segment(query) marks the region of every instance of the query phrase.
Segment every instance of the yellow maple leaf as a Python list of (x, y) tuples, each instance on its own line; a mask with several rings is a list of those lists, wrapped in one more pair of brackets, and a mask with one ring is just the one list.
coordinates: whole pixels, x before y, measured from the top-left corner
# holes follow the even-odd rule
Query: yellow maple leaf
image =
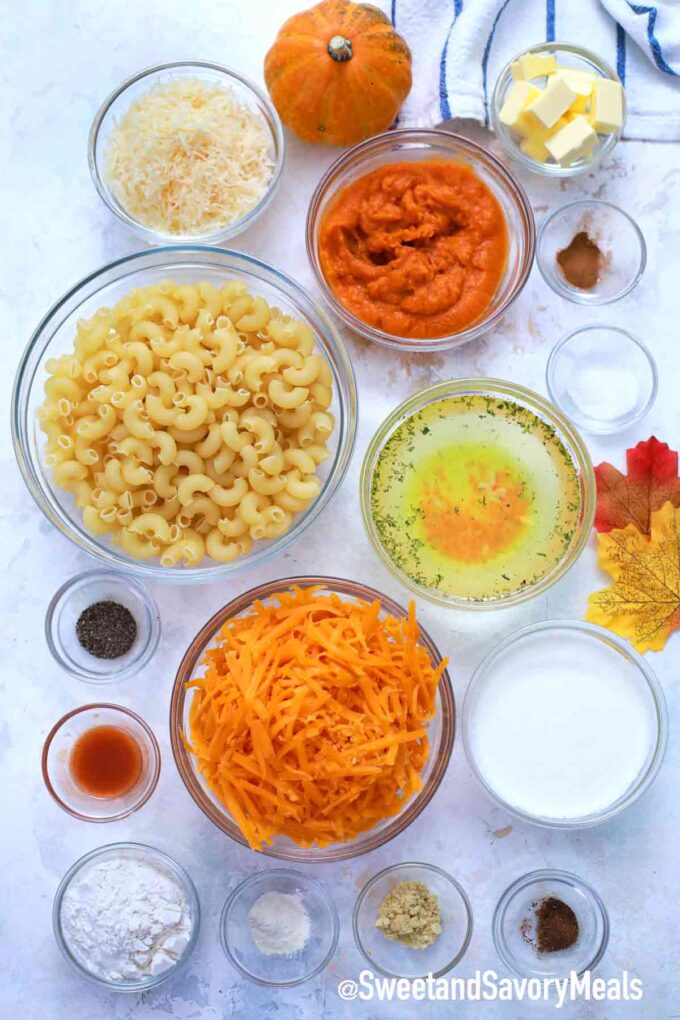
[(641, 534), (633, 525), (598, 535), (598, 563), (615, 580), (613, 585), (590, 596), (586, 619), (609, 629), (630, 641), (640, 652), (661, 650), (672, 632), (680, 627), (680, 510), (669, 501), (658, 511), (651, 513), (650, 537)]

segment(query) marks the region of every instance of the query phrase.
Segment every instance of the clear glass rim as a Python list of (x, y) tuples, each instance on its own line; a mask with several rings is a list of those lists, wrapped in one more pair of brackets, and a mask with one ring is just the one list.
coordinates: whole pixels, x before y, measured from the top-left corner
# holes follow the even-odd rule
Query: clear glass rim
[[(223, 951), (234, 968), (248, 980), (262, 987), (286, 988), (301, 985), (319, 974), (326, 969), (336, 951), (339, 939), (339, 916), (334, 900), (324, 884), (308, 875), (291, 868), (276, 868), (257, 871), (239, 883), (228, 896), (221, 911), (219, 926), (220, 941)], [(231, 912), (238, 898), (250, 887), (259, 883), (273, 874), (295, 879), (302, 886), (310, 886), (327, 905), (331, 914), (333, 931), (328, 950), (317, 966), (308, 973), (296, 979), (285, 981), (270, 981), (256, 976), (243, 966), (232, 951), (227, 935), (227, 926)]]
[(563, 167), (558, 164), (541, 163), (525, 155), (506, 130), (499, 118), (503, 92), (511, 76), (511, 65), (525, 54), (561, 51), (572, 54), (591, 64), (603, 77), (622, 83), (614, 68), (592, 51), (575, 43), (556, 41), (552, 42), (546, 41), (523, 49), (512, 57), (499, 74), (494, 90), (490, 106), (492, 129), (506, 152), (512, 159), (530, 171), (540, 175), (561, 178), (573, 177), (588, 172), (606, 155), (613, 149), (621, 137), (625, 126), (627, 111), (625, 88), (623, 90), (623, 122), (619, 131), (605, 136), (605, 141), (599, 149), (580, 164), (569, 167)]
[[(230, 249), (188, 244), (153, 248), (129, 254), (100, 267), (77, 282), (44, 315), (32, 335), (20, 359), (16, 372), (11, 401), (11, 426), (14, 451), (23, 479), (36, 503), (48, 520), (72, 542), (97, 561), (125, 574), (167, 583), (200, 583), (245, 571), (279, 553), (296, 541), (330, 503), (346, 474), (355, 445), (357, 424), (357, 390), (353, 367), (343, 341), (326, 313), (300, 284), (273, 266), (252, 256)], [(52, 338), (44, 334), (54, 320), (61, 325), (71, 312), (63, 309), (85, 289), (110, 273), (117, 273), (116, 280), (124, 279), (146, 269), (171, 269), (180, 257), (200, 264), (201, 256), (210, 259), (226, 259), (225, 271), (231, 269), (253, 275), (286, 296), (290, 293), (304, 308), (308, 308), (316, 332), (320, 332), (315, 320), (323, 327), (320, 347), (328, 349), (337, 364), (327, 358), (337, 384), (338, 416), (338, 443), (327, 478), (320, 494), (303, 515), (294, 521), (290, 530), (258, 551), (229, 563), (191, 568), (163, 568), (148, 561), (125, 559), (115, 551), (96, 541), (94, 536), (69, 519), (65, 521), (42, 490), (30, 447), (28, 401), (41, 359)], [(101, 286), (93, 289), (91, 296), (99, 292)]]
[[(358, 144), (339, 156), (320, 179), (310, 201), (306, 223), (306, 243), (307, 255), (318, 286), (327, 304), (345, 325), (360, 335), (378, 344), (404, 351), (423, 352), (444, 350), (464, 344), (493, 328), (507, 312), (526, 285), (533, 263), (536, 243), (535, 226), (532, 208), (524, 188), (509, 168), (502, 163), (490, 150), (456, 133), (440, 129), (406, 128), (385, 132)], [(391, 150), (404, 143), (428, 144), (447, 147), (453, 152), (457, 150), (474, 164), (481, 162), (494, 174), (500, 186), (512, 199), (522, 224), (523, 246), (524, 250), (517, 279), (511, 291), (495, 312), (458, 333), (430, 339), (401, 338), (364, 323), (338, 301), (325, 279), (318, 256), (317, 246), (318, 220), (321, 204), (330, 185), (350, 165), (383, 150)]]
[(595, 419), (590, 420), (577, 414), (570, 416), (576, 426), (592, 434), (601, 435), (611, 435), (624, 430), (643, 418), (654, 404), (658, 390), (658, 372), (655, 360), (648, 347), (638, 338), (624, 329), (604, 323), (591, 323), (571, 331), (560, 339), (551, 350), (546, 365), (546, 386), (551, 399), (562, 412), (566, 414), (557, 397), (557, 389), (555, 382), (558, 360), (564, 349), (574, 338), (592, 331), (606, 331), (616, 334), (638, 347), (646, 360), (651, 374), (651, 386), (649, 395), (643, 407), (635, 413), (618, 421), (614, 427), (603, 423), (599, 424)]
[[(107, 96), (96, 113), (88, 137), (88, 164), (93, 182), (101, 199), (113, 214), (123, 223), (152, 243), (170, 244), (195, 243), (208, 245), (223, 242), (242, 232), (262, 213), (273, 197), (279, 182), (285, 157), (285, 141), (280, 118), (269, 98), (255, 83), (231, 67), (204, 60), (169, 61), (145, 68), (126, 79)], [(121, 206), (113, 200), (108, 186), (102, 177), (96, 156), (96, 150), (99, 134), (113, 104), (132, 86), (144, 79), (161, 72), (192, 68), (211, 71), (236, 81), (255, 96), (267, 112), (266, 124), (271, 134), (274, 147), (275, 164), (272, 176), (265, 192), (256, 205), (245, 215), (220, 229), (205, 234), (189, 235), (169, 234), (146, 226), (131, 215)]]
[(515, 966), (514, 959), (508, 948), (503, 925), (507, 909), (516, 894), (536, 883), (544, 881), (548, 882), (553, 881), (569, 885), (583, 892), (593, 907), (601, 922), (602, 928), (602, 936), (592, 959), (576, 973), (580, 976), (588, 970), (593, 970), (601, 961), (607, 948), (610, 935), (610, 923), (607, 909), (599, 893), (587, 882), (576, 875), (565, 870), (548, 868), (535, 870), (524, 875), (513, 881), (502, 894), (495, 908), (492, 923), (492, 936), (495, 948), (507, 968), (516, 975), (523, 976), (523, 972)]
[[(43, 780), (48, 791), (60, 808), (70, 815), (82, 821), (96, 823), (107, 823), (120, 820), (129, 816), (142, 808), (148, 801), (155, 791), (159, 780), (161, 767), (161, 756), (159, 744), (153, 732), (145, 721), (137, 714), (131, 710), (113, 703), (90, 703), (69, 711), (56, 722), (48, 734), (43, 746), (41, 761)], [(72, 718), (83, 713), (97, 710), (105, 710), (120, 714), (134, 721), (143, 731), (148, 742), (150, 773), (150, 781), (142, 797), (126, 809), (111, 815), (97, 817), (80, 812), (65, 803), (55, 790), (50, 777), (48, 763), (49, 753), (53, 740), (64, 725)]]
[[(191, 679), (206, 647), (226, 620), (243, 612), (257, 599), (263, 601), (280, 591), (286, 591), (296, 585), (303, 589), (318, 585), (323, 590), (364, 600), (379, 599), (385, 612), (403, 619), (408, 613), (400, 605), (378, 590), (361, 583), (341, 578), (317, 575), (302, 575), (265, 582), (238, 596), (213, 615), (196, 635), (185, 652), (178, 668), (171, 696), (169, 718), (171, 748), (178, 772), (187, 790), (196, 804), (215, 825), (236, 842), (249, 849), (249, 844), (225, 809), (219, 810), (203, 791), (181, 737), (183, 715), (187, 681)], [(340, 843), (321, 848), (305, 848), (292, 843), (284, 848), (266, 845), (259, 851), (265, 856), (292, 862), (334, 862), (352, 859), (384, 845), (408, 827), (430, 803), (446, 772), (454, 744), (456, 717), (455, 699), (448, 669), (444, 669), (437, 689), (441, 705), (439, 713), (441, 732), (437, 747), (431, 744), (428, 761), (433, 761), (432, 770), (420, 791), (412, 796), (399, 814), (391, 817), (384, 828), (367, 830), (356, 838), (361, 842)], [(433, 661), (439, 662), (442, 658), (435, 643), (419, 621), (419, 640)]]
[[(127, 679), (141, 671), (149, 662), (155, 653), (159, 644), (161, 632), (160, 611), (155, 600), (135, 578), (117, 571), (103, 570), (93, 570), (80, 573), (66, 581), (55, 593), (49, 603), (45, 618), (45, 634), (48, 647), (54, 659), (63, 670), (77, 679), (90, 684), (101, 685), (112, 682)], [(76, 586), (89, 582), (99, 581), (111, 581), (131, 589), (145, 608), (149, 624), (149, 634), (146, 642), (134, 659), (121, 668), (113, 668), (105, 674), (98, 674), (79, 667), (69, 659), (62, 655), (54, 638), (54, 616), (58, 607)], [(113, 664), (116, 660), (108, 660)]]
[[(538, 232), (536, 251), (536, 260), (541, 277), (555, 293), (577, 304), (597, 306), (612, 304), (623, 298), (637, 286), (645, 271), (647, 259), (647, 250), (644, 235), (636, 222), (626, 211), (612, 203), (598, 199), (578, 199), (561, 206), (548, 215), (542, 224)], [(599, 297), (569, 286), (561, 280), (559, 276), (550, 274), (545, 266), (542, 247), (545, 235), (548, 229), (559, 216), (570, 210), (580, 207), (588, 208), (592, 206), (609, 209), (626, 220), (631, 227), (639, 243), (639, 264), (636, 272), (627, 285), (610, 297)]]
[[(607, 629), (585, 621), (571, 620), (549, 620), (522, 628), (509, 636), (492, 648), (477, 666), (471, 678), (463, 701), (461, 727), (463, 745), (468, 764), (477, 781), (494, 803), (500, 806), (516, 818), (548, 829), (571, 830), (589, 828), (610, 820), (641, 797), (656, 777), (663, 761), (668, 738), (668, 715), (666, 701), (662, 688), (652, 669), (643, 657), (626, 641)], [(489, 667), (510, 647), (532, 634), (560, 630), (576, 631), (611, 645), (625, 658), (637, 667), (637, 675), (644, 681), (652, 699), (657, 719), (657, 736), (653, 751), (643, 771), (629, 790), (603, 811), (575, 818), (552, 818), (531, 814), (512, 805), (499, 796), (487, 782), (477, 765), (471, 743), (471, 719), (473, 695), (485, 681)]]
[[(535, 392), (514, 383), (494, 378), (470, 377), (439, 382), (418, 392), (398, 405), (379, 426), (370, 441), (365, 454), (360, 473), (360, 491), (362, 515), (365, 528), (374, 550), (388, 570), (418, 596), (435, 604), (468, 611), (495, 610), (516, 605), (541, 593), (561, 578), (571, 568), (585, 548), (595, 515), (595, 475), (588, 449), (572, 423), (560, 409)], [(496, 394), (523, 402), (531, 410), (537, 410), (556, 426), (562, 441), (566, 441), (579, 474), (582, 505), (579, 537), (560, 562), (534, 585), (519, 590), (507, 596), (476, 601), (443, 595), (420, 586), (388, 556), (380, 541), (373, 523), (370, 504), (371, 479), (378, 457), (388, 436), (399, 423), (431, 402), (467, 392)]]
[(441, 977), (458, 964), (465, 955), (469, 947), (474, 928), (472, 907), (469, 897), (459, 882), (443, 869), (433, 864), (414, 861), (407, 861), (385, 867), (365, 883), (356, 900), (353, 912), (352, 925), (355, 942), (359, 950), (371, 968), (385, 976), (400, 979), (402, 975), (384, 968), (372, 957), (364, 946), (359, 933), (359, 918), (363, 904), (368, 894), (377, 883), (388, 875), (396, 873), (403, 869), (416, 868), (436, 874), (455, 888), (463, 904), (466, 921), (466, 932), (460, 947), (449, 962), (433, 974), (433, 978)]
[[(53, 903), (52, 915), (54, 935), (62, 955), (80, 974), (98, 986), (117, 992), (129, 993), (142, 992), (156, 987), (186, 967), (197, 942), (201, 919), (200, 902), (193, 882), (183, 867), (169, 855), (149, 845), (135, 842), (116, 842), (99, 847), (80, 857), (69, 869), (59, 883)], [(182, 954), (173, 967), (147, 980), (123, 983), (110, 982), (88, 971), (71, 952), (64, 937), (61, 924), (61, 908), (63, 897), (70, 883), (83, 867), (96, 858), (112, 851), (129, 851), (140, 852), (168, 868), (181, 885), (189, 902), (192, 918), (192, 931), (189, 941)]]

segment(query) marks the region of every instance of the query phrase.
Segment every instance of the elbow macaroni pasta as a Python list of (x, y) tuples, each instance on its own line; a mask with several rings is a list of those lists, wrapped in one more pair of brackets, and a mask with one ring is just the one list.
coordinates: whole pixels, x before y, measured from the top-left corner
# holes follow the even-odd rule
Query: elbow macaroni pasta
[(112, 308), (101, 308), (89, 319), (79, 321), (72, 353), (48, 360), (44, 402), (38, 411), (38, 422), (46, 437), (45, 461), (57, 485), (73, 494), (88, 531), (109, 537), (135, 559), (157, 558), (164, 567), (195, 566), (207, 556), (224, 564), (249, 553), (254, 541), (278, 538), (322, 491), (316, 468), (331, 455), (326, 444), (333, 431), (331, 366), (315, 349), (314, 335), (307, 325), (269, 306), (263, 297), (250, 295), (241, 281), (228, 281), (219, 289), (207, 282), (180, 285), (167, 281), (131, 291)]

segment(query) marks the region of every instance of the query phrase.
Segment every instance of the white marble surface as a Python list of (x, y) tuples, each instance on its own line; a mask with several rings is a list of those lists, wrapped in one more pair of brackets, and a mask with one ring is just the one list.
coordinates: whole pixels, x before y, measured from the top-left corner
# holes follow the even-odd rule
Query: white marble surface
[[(612, 919), (611, 945), (599, 972), (608, 977), (626, 967), (646, 982), (643, 1004), (568, 1005), (563, 1016), (659, 1020), (677, 1015), (680, 979), (676, 910), (680, 899), (678, 701), (679, 636), (650, 658), (666, 690), (672, 716), (667, 762), (649, 793), (628, 812), (605, 826), (567, 835), (516, 823), (488, 802), (473, 781), (458, 742), (441, 789), (417, 823), (383, 850), (340, 866), (318, 865), (313, 873), (332, 887), (342, 919), (339, 951), (324, 977), (295, 990), (272, 993), (239, 980), (223, 956), (217, 938), (217, 917), (230, 887), (254, 870), (275, 864), (228, 841), (195, 807), (176, 774), (167, 739), (168, 697), (182, 650), (206, 617), (240, 591), (267, 578), (321, 570), (368, 581), (404, 602), (408, 595), (379, 565), (363, 532), (358, 513), (357, 480), (362, 453), (375, 427), (398, 401), (433, 380), (468, 374), (504, 376), (545, 393), (544, 370), (549, 347), (568, 329), (593, 319), (627, 326), (649, 343), (659, 364), (661, 385), (655, 408), (631, 434), (588, 441), (593, 458), (622, 463), (624, 447), (653, 432), (677, 446), (680, 439), (678, 336), (678, 149), (670, 146), (625, 142), (598, 172), (562, 185), (531, 178), (525, 180), (538, 220), (567, 198), (583, 194), (609, 198), (631, 210), (645, 233), (651, 258), (639, 289), (618, 305), (589, 312), (553, 296), (536, 272), (504, 324), (475, 344), (438, 356), (395, 355), (347, 337), (359, 383), (361, 415), (356, 455), (341, 491), (301, 545), (261, 569), (232, 581), (192, 589), (155, 586), (165, 628), (161, 649), (148, 669), (130, 682), (105, 688), (105, 697), (138, 710), (153, 727), (162, 745), (163, 766), (159, 789), (141, 814), (108, 826), (85, 825), (63, 814), (44, 791), (39, 756), (46, 731), (61, 714), (98, 693), (61, 673), (49, 656), (42, 631), (46, 603), (62, 581), (92, 564), (50, 526), (33, 504), (14, 464), (5, 417), (2, 439), (3, 477), (1, 606), (4, 631), (0, 736), (2, 791), (0, 1015), (42, 1020), (85, 1018), (207, 1020), (214, 1017), (405, 1018), (415, 1014), (413, 1005), (342, 1004), (335, 991), (340, 977), (356, 977), (362, 963), (351, 936), (351, 909), (361, 883), (387, 863), (418, 858), (445, 866), (465, 885), (474, 906), (475, 930), (469, 953), (456, 973), (468, 977), (477, 967), (501, 969), (491, 941), (490, 922), (496, 899), (512, 879), (538, 866), (573, 869), (601, 890)], [(122, 78), (155, 61), (196, 56), (232, 64), (257, 80), (273, 27), (295, 2), (184, 0), (129, 2), (28, 0), (3, 6), (2, 103), (11, 154), (3, 172), (0, 378), (6, 410), (17, 358), (41, 315), (68, 287), (96, 266), (140, 246), (111, 216), (91, 187), (86, 164), (87, 131), (98, 103)], [(102, 843), (128, 839), (148, 842), (166, 850), (186, 866), (197, 884), (204, 914), (199, 944), (187, 972), (155, 992), (131, 997), (102, 993), (73, 974), (58, 953), (51, 930), (51, 904), (59, 878), (78, 856)], [(421, 605), (422, 620), (448, 655), (459, 704), (474, 666), (497, 639), (534, 620), (583, 616), (587, 592), (600, 585), (593, 540), (570, 574), (543, 597), (513, 611), (468, 615)], [(312, 276), (304, 254), (303, 227), (308, 200), (319, 175), (337, 153), (289, 141), (282, 186), (268, 214), (235, 245), (280, 266), (313, 291)], [(553, 1005), (419, 1005), (418, 1016), (509, 1019), (553, 1016)], [(510, 823), (513, 830), (503, 839), (493, 834)]]

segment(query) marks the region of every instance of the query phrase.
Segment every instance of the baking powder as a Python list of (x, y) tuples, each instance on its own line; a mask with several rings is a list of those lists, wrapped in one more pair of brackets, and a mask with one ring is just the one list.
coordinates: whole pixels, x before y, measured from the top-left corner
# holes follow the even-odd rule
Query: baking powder
[(129, 855), (122, 855), (93, 861), (76, 875), (67, 888), (61, 904), (61, 924), (65, 941), (72, 954), (94, 975), (110, 982), (138, 980), (159, 974), (173, 967), (190, 941), (192, 926), (191, 909), (183, 889), (170, 871), (153, 862)]
[(257, 948), (266, 955), (286, 955), (294, 953), (302, 949), (308, 941), (310, 933), (310, 919), (301, 898), (295, 894), (270, 891), (265, 893), (256, 900), (249, 911), (250, 932)]

